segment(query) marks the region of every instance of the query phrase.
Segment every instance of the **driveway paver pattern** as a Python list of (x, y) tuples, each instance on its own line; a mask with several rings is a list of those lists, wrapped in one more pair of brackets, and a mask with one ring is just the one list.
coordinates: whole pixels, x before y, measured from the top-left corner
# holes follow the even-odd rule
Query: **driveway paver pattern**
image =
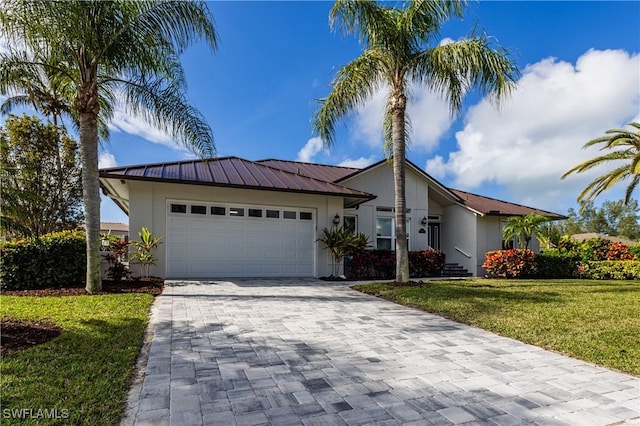
[(153, 333), (142, 381), (131, 390), (124, 425), (449, 425), (593, 425), (640, 424), (640, 378), (615, 372), (459, 323), (356, 292), (343, 283), (331, 283), (313, 279), (244, 279), (225, 281), (167, 281), (164, 292), (154, 303), (150, 327)]

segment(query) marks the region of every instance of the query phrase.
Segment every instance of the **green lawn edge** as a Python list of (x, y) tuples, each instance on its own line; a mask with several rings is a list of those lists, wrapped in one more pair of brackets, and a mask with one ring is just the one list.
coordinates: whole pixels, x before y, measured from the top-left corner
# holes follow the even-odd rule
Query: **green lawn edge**
[(384, 283), (354, 284), (353, 289), (489, 331), (549, 350), (557, 352), (604, 367), (640, 377), (640, 281), (545, 280), (507, 280), (469, 279), (457, 280), (427, 281), (423, 286), (405, 287)]
[(63, 328), (62, 334), (54, 340), (25, 350), (4, 355), (0, 363), (1, 372), (0, 387), (2, 425), (42, 425), (75, 424), (109, 425), (118, 424), (124, 412), (137, 358), (141, 350), (153, 298), (151, 294), (129, 293), (125, 294), (52, 297), (34, 297), (0, 296), (0, 316), (26, 320), (45, 320)]

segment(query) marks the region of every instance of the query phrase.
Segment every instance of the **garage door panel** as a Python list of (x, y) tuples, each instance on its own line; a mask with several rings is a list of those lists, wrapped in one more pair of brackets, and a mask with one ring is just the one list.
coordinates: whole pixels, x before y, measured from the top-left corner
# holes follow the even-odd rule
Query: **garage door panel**
[[(313, 221), (298, 219), (284, 219), (282, 212), (279, 218), (253, 217), (248, 216), (249, 209), (254, 207), (234, 205), (236, 209), (244, 208), (245, 216), (226, 216), (208, 214), (212, 210), (207, 207), (207, 215), (199, 215), (187, 213), (176, 216), (170, 212), (167, 222), (167, 276), (172, 277), (186, 277), (245, 276), (249, 277), (272, 276), (312, 276), (314, 272), (315, 225)], [(299, 210), (292, 208), (257, 207), (266, 216), (266, 209), (289, 210)], [(191, 206), (188, 201), (180, 202)]]

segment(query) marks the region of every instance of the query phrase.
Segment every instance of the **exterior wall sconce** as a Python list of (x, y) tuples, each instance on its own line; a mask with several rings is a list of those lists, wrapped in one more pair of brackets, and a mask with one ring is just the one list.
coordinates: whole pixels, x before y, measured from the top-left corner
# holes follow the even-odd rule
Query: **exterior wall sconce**
[(422, 226), (426, 226), (428, 222), (427, 218), (425, 217), (423, 217), (422, 221), (421, 219), (421, 224)]
[(340, 224), (340, 216), (336, 213), (335, 217), (333, 219), (333, 223), (336, 227), (337, 226)]

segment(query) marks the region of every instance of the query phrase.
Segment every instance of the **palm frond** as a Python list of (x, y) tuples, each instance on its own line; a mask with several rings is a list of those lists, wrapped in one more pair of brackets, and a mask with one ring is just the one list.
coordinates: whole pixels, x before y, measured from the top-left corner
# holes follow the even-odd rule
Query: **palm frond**
[(363, 104), (380, 86), (382, 79), (385, 58), (378, 50), (367, 50), (362, 55), (340, 69), (332, 83), (333, 89), (327, 97), (320, 100), (321, 107), (314, 115), (312, 122), (314, 131), (323, 141), (328, 146), (332, 146), (335, 132), (335, 126), (339, 120), (355, 109), (357, 105)]
[(434, 41), (442, 24), (452, 18), (463, 18), (463, 9), (467, 2), (465, 0), (449, 1), (419, 0), (410, 1), (402, 19), (402, 24), (405, 33), (412, 34), (417, 40), (428, 43)]
[(329, 14), (329, 22), (331, 29), (335, 31), (337, 27), (341, 27), (345, 34), (354, 34), (358, 36), (361, 43), (369, 47), (376, 45), (379, 37), (384, 34), (390, 34), (394, 25), (387, 10), (371, 0), (336, 0)]
[(584, 172), (602, 164), (611, 161), (615, 161), (631, 159), (636, 155), (633, 151), (629, 149), (629, 150), (620, 151), (616, 151), (600, 156), (590, 159), (574, 167), (561, 176), (561, 179), (564, 179), (571, 174), (576, 172), (579, 173)]
[(509, 57), (509, 52), (501, 48), (492, 48), (489, 37), (485, 35), (475, 35), (470, 38), (439, 46), (425, 51), (421, 54), (416, 56), (411, 68), (410, 76), (431, 88), (436, 93), (449, 100), (452, 116), (462, 108), (462, 100), (470, 88), (477, 88), (496, 103), (508, 96), (515, 87), (518, 74), (517, 66)]
[(619, 182), (631, 176), (628, 165), (624, 165), (617, 168), (604, 175), (598, 177), (585, 187), (578, 197), (578, 201), (581, 203), (591, 201), (603, 192), (610, 189)]

